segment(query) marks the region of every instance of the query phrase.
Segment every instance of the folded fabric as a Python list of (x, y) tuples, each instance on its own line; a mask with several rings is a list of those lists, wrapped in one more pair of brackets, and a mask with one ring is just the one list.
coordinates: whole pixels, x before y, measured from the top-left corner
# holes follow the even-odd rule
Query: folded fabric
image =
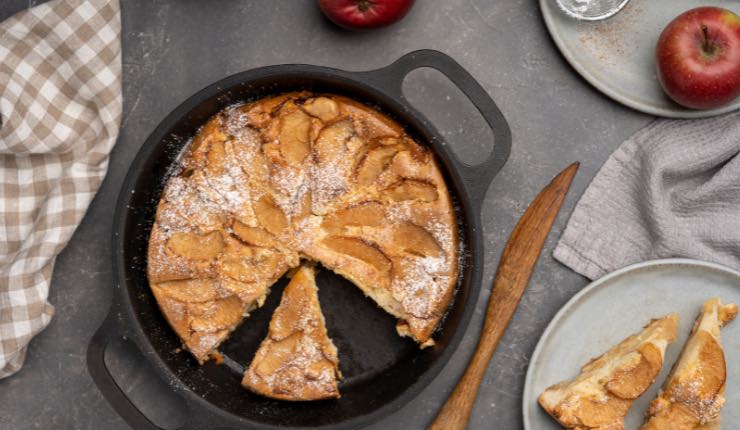
[(554, 252), (554, 257), (577, 272), (595, 280), (611, 271), (636, 262), (657, 258), (678, 257), (694, 258), (723, 264), (740, 270), (740, 112), (723, 116), (699, 120), (657, 120), (626, 141), (611, 155), (579, 201)]
[(55, 0), (19, 13), (0, 24), (0, 189), (0, 329), (0, 379), (20, 370), (28, 342), (48, 324), (54, 308), (46, 301), (55, 258), (66, 244), (80, 221), (106, 173), (109, 153), (118, 135), (122, 107), (121, 92), (120, 12), (118, 0)]

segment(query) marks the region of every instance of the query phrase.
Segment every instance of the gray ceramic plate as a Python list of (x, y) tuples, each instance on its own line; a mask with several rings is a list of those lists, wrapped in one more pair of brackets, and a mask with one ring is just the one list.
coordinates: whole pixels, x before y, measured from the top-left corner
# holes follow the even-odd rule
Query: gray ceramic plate
[(740, 1), (734, 0), (631, 0), (620, 13), (604, 21), (592, 22), (578, 21), (570, 18), (560, 11), (554, 0), (540, 0), (540, 7), (547, 27), (556, 44), (569, 63), (589, 82), (612, 99), (637, 110), (653, 115), (676, 118), (693, 118), (706, 117), (732, 111), (740, 108), (740, 99), (719, 109), (700, 111), (685, 109), (674, 103), (663, 93), (655, 73), (654, 48), (661, 31), (671, 20), (681, 13), (694, 7), (712, 5), (721, 6), (740, 14)]
[[(669, 346), (663, 371), (653, 386), (633, 406), (626, 420), (626, 430), (639, 429), (647, 405), (654, 397), (677, 356), (704, 301), (711, 297), (720, 297), (726, 302), (740, 303), (740, 273), (719, 265), (686, 259), (667, 259), (636, 264), (616, 271), (592, 283), (570, 300), (556, 315), (543, 334), (532, 357), (526, 379), (523, 400), (524, 430), (558, 430), (562, 428), (538, 406), (537, 396), (550, 385), (577, 376), (580, 367), (592, 358), (606, 351), (626, 337), (638, 331), (652, 318), (679, 311), (681, 318), (681, 330), (677, 341)], [(722, 330), (722, 336), (728, 368), (728, 382), (726, 386), (726, 406), (723, 410), (723, 422), (728, 423), (740, 423), (740, 321), (735, 321)]]

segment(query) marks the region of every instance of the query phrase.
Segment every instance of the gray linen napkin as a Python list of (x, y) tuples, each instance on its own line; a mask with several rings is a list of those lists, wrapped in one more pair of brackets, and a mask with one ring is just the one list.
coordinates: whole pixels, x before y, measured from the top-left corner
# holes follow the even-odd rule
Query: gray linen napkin
[(611, 155), (579, 201), (554, 252), (554, 257), (567, 266), (591, 279), (596, 279), (614, 270), (636, 262), (657, 258), (678, 257), (694, 258), (723, 264), (740, 270), (740, 112), (701, 120), (656, 120), (627, 140)]
[(54, 0), (19, 13), (0, 24), (0, 379), (20, 370), (30, 340), (49, 324), (53, 310), (47, 299), (55, 258), (67, 243), (86, 211), (106, 173), (109, 153), (118, 135), (122, 108), (121, 87), (120, 12), (118, 0)]

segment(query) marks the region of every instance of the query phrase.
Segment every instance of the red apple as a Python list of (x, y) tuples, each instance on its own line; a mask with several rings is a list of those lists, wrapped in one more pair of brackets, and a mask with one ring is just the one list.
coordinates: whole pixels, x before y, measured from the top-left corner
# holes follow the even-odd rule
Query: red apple
[(731, 11), (716, 7), (700, 7), (688, 11), (675, 18), (663, 31), (657, 43), (656, 54), (658, 77), (666, 93), (676, 102), (686, 107), (697, 109), (711, 109), (729, 103), (740, 95), (740, 17)]
[(413, 5), (415, 0), (318, 0), (319, 7), (330, 20), (339, 25), (345, 28), (353, 30), (364, 30), (376, 28), (389, 25), (403, 18)]

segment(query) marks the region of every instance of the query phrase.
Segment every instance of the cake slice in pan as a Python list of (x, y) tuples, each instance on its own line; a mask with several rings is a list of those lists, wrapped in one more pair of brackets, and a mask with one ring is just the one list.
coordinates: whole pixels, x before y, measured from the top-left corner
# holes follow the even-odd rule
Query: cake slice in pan
[(677, 314), (672, 314), (660, 319), (652, 320), (641, 332), (627, 338), (606, 353), (584, 365), (580, 375), (574, 380), (561, 382), (546, 389), (539, 397), (539, 404), (565, 428), (577, 430), (624, 430), (624, 419), (634, 400), (643, 394), (652, 384), (662, 368), (666, 346), (676, 340), (679, 318)]
[(304, 264), (297, 271), (283, 293), (282, 299), (271, 320), (268, 335), (261, 344), (251, 364), (245, 372), (242, 383), (249, 390), (267, 397), (283, 400), (298, 401), (316, 400), (341, 397), (336, 383), (341, 376), (338, 367), (337, 350), (328, 336), (323, 316), (319, 306), (314, 267)]
[(725, 401), (723, 397), (726, 379), (726, 366), (724, 354), (720, 341), (720, 328), (734, 319), (738, 311), (737, 305), (733, 304), (723, 305), (719, 298), (712, 298), (705, 302), (680, 356), (657, 398), (652, 401), (648, 410), (646, 423), (642, 426), (642, 430), (707, 430), (720, 428), (720, 411)]

